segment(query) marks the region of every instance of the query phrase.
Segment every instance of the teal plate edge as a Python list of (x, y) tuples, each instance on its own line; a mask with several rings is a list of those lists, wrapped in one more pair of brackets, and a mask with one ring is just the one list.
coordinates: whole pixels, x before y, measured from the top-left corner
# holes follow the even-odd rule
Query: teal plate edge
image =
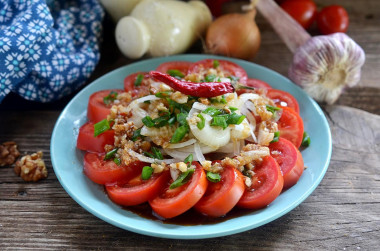
[[(318, 104), (301, 89), (288, 79), (272, 70), (254, 63), (236, 59), (210, 55), (187, 54), (143, 60), (117, 69), (97, 79), (83, 89), (69, 102), (60, 115), (54, 127), (51, 139), (51, 159), (54, 171), (60, 183), (67, 193), (82, 207), (97, 217), (117, 227), (137, 233), (161, 238), (182, 239), (199, 239), (219, 237), (238, 233), (256, 228), (277, 219), (292, 210), (305, 200), (316, 188), (323, 178), (329, 165), (332, 149), (331, 134), (327, 120)], [(197, 61), (207, 58), (232, 61), (240, 65), (247, 71), (249, 77), (260, 79), (267, 82), (274, 88), (284, 90), (292, 94), (298, 101), (300, 105), (300, 113), (304, 120), (304, 125), (312, 140), (311, 145), (302, 151), (306, 169), (297, 184), (284, 192), (273, 202), (267, 207), (242, 216), (214, 224), (206, 225), (185, 226), (170, 224), (165, 224), (160, 221), (146, 219), (121, 208), (109, 200), (102, 187), (88, 180), (83, 173), (82, 169), (83, 153), (76, 149), (76, 139), (79, 128), (86, 120), (86, 111), (88, 98), (93, 92), (104, 89), (117, 88), (123, 88), (123, 78), (129, 74), (139, 71), (147, 71), (155, 69), (161, 63), (171, 61)]]

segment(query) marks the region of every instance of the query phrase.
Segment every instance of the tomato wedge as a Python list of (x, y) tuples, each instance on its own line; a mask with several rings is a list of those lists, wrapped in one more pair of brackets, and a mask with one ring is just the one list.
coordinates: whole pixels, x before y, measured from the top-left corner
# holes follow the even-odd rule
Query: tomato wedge
[(166, 62), (159, 65), (156, 70), (163, 73), (168, 73), (169, 70), (177, 70), (181, 72), (182, 74), (186, 75), (189, 68), (193, 63), (192, 62), (184, 61), (174, 61), (172, 62)]
[(128, 166), (120, 165), (115, 164), (113, 160), (104, 160), (104, 154), (99, 154), (91, 153), (87, 152), (84, 157), (84, 172), (86, 176), (94, 182), (100, 184), (107, 184), (111, 183), (130, 179), (136, 175), (136, 174), (141, 173), (142, 168), (145, 164), (142, 162), (138, 161)]
[(230, 166), (226, 166), (221, 174), (221, 180), (215, 183), (209, 181), (206, 193), (201, 199), (194, 207), (198, 211), (205, 215), (213, 217), (219, 217), (224, 215), (228, 213), (237, 203), (243, 194), (245, 189), (245, 186), (243, 176), (238, 170)]
[(270, 144), (269, 147), (272, 157), (276, 160), (280, 167), (284, 180), (284, 185), (283, 189), (289, 188), (298, 182), (299, 179), (303, 172), (304, 168), (304, 164), (302, 156), (298, 149), (288, 140), (284, 138), (280, 137), (278, 141)]
[[(149, 73), (145, 72), (137, 72), (127, 76), (124, 80), (124, 90), (131, 93), (132, 97), (137, 98), (145, 96), (150, 94), (150, 80)], [(138, 78), (142, 77), (141, 78), (141, 79)]]
[(140, 204), (152, 199), (156, 197), (161, 191), (164, 186), (170, 178), (170, 174), (168, 170), (159, 174), (154, 174), (147, 180), (141, 180), (141, 172), (137, 176), (125, 183), (119, 183), (110, 185), (106, 185), (106, 189), (107, 193), (111, 200), (117, 204), (125, 206), (131, 206)]
[(280, 136), (290, 141), (298, 148), (301, 146), (303, 136), (304, 128), (303, 121), (299, 114), (292, 109), (288, 107), (281, 107), (282, 109), (282, 114), (278, 122), (277, 121), (278, 127), (279, 132), (280, 130)]
[(101, 134), (96, 137), (94, 137), (94, 123), (90, 122), (88, 122), (81, 126), (79, 130), (79, 132), (77, 140), (77, 148), (83, 150), (94, 152), (102, 153), (105, 152), (104, 148), (106, 144), (113, 145), (114, 143), (114, 131), (112, 130), (105, 131), (105, 132)]
[(286, 107), (292, 108), (292, 109), (298, 113), (300, 112), (299, 105), (296, 99), (289, 93), (281, 90), (275, 89), (271, 89), (270, 91), (269, 89), (266, 95), (274, 101), (277, 106)]
[(237, 204), (240, 207), (252, 209), (259, 209), (264, 207), (268, 205), (278, 197), (282, 190), (284, 181), (278, 164), (272, 156), (266, 156), (260, 164), (256, 166), (253, 170), (255, 174), (251, 179), (252, 183), (251, 187), (247, 188), (241, 198)]
[(89, 120), (90, 121), (96, 123), (107, 118), (107, 117), (110, 113), (110, 108), (113, 106), (110, 104), (105, 104), (103, 100), (104, 98), (105, 97), (109, 95), (112, 91), (115, 92), (120, 93), (124, 90), (120, 90), (116, 89), (117, 90), (104, 90), (96, 92), (91, 95), (89, 99), (87, 111), (87, 116)]
[(233, 76), (239, 78), (239, 82), (242, 83), (246, 83), (248, 77), (246, 71), (240, 66), (232, 62), (231, 62), (224, 60), (209, 59), (205, 59), (205, 60), (198, 61), (194, 63), (189, 67), (188, 74), (193, 73), (201, 73), (210, 68), (218, 68), (213, 66), (219, 65), (217, 66), (221, 68), (219, 69), (225, 73), (225, 77)]
[(196, 204), (202, 197), (206, 191), (208, 185), (206, 175), (203, 169), (198, 162), (191, 163), (197, 167), (188, 182), (181, 186), (173, 189), (169, 188), (171, 182), (167, 183), (162, 192), (154, 199), (149, 201), (149, 203), (154, 211), (160, 216), (164, 218), (172, 218), (181, 214), (188, 210)]

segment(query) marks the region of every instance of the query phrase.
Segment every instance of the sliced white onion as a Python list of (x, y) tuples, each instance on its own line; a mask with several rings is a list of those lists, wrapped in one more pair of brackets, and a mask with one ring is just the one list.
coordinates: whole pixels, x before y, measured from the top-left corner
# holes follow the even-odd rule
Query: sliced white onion
[[(165, 148), (164, 151), (166, 154), (174, 158), (175, 159), (182, 161), (191, 153), (193, 153), (193, 151), (189, 153), (190, 152), (185, 152), (179, 151), (176, 149), (169, 149)], [(197, 160), (194, 156), (194, 160), (197, 161)], [(178, 160), (177, 162), (179, 162)]]
[(203, 162), (206, 160), (204, 156), (198, 143), (195, 143), (194, 146), (194, 152), (196, 157), (198, 161), (202, 163)]
[(161, 160), (148, 157), (138, 153), (130, 149), (128, 150), (128, 154), (129, 154), (134, 157), (138, 159), (143, 162), (152, 163), (160, 163), (165, 162), (163, 163), (169, 164), (179, 162), (178, 159), (165, 159)]
[(233, 152), (235, 156), (239, 155), (240, 153), (240, 145), (241, 147), (240, 141), (238, 141), (234, 140), (233, 143)]
[(174, 168), (170, 168), (170, 174), (172, 179), (175, 180), (178, 178), (180, 172), (179, 170)]
[(138, 104), (142, 103), (146, 101), (151, 101), (160, 99), (161, 98), (154, 96), (156, 95), (147, 95), (149, 96), (145, 96), (141, 98), (134, 100), (134, 102), (136, 102)]
[(208, 108), (208, 106), (203, 104), (199, 102), (194, 102), (193, 106), (191, 107), (197, 109), (197, 110), (201, 110), (202, 111)]
[[(190, 140), (180, 143), (172, 144), (168, 144), (170, 145), (166, 147), (170, 149), (182, 148), (193, 144), (197, 141), (194, 139), (190, 139)], [(141, 134), (143, 135), (142, 132)]]
[(258, 116), (257, 109), (256, 111), (256, 107), (251, 101), (247, 101), (243, 104), (256, 116)]
[(238, 99), (237, 104), (238, 108), (242, 107), (247, 101), (251, 100), (255, 100), (261, 98), (258, 94), (252, 93), (244, 93), (240, 95)]

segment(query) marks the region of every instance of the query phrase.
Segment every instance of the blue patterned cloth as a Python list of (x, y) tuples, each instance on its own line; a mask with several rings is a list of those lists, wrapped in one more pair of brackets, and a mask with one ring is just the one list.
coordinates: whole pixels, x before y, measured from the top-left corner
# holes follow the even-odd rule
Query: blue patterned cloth
[(101, 39), (102, 23), (104, 12), (97, 0), (78, 0), (74, 1), (58, 0), (0, 0), (0, 102), (11, 91), (17, 93), (26, 99), (42, 102), (47, 102), (58, 99), (69, 94), (82, 85), (91, 74), (100, 58), (99, 45)]

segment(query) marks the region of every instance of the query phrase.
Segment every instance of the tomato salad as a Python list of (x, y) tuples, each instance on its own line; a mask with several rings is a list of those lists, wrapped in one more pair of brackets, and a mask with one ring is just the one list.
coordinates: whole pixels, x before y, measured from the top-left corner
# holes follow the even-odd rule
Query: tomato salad
[(148, 202), (156, 215), (163, 219), (176, 217), (192, 208), (205, 215), (212, 217), (222, 217), (235, 207), (258, 209), (266, 207), (284, 190), (296, 184), (304, 169), (303, 159), (299, 150), (300, 144), (309, 145), (310, 139), (304, 131), (302, 119), (299, 114), (299, 106), (296, 99), (289, 93), (271, 88), (269, 84), (257, 79), (248, 78), (244, 69), (235, 63), (223, 60), (206, 59), (198, 62), (170, 62), (161, 64), (155, 71), (133, 73), (124, 79), (124, 90), (105, 90), (94, 93), (89, 99), (88, 110), (88, 122), (80, 128), (76, 147), (87, 152), (84, 157), (84, 174), (94, 182), (104, 185), (109, 198), (114, 202), (123, 206), (132, 206)]

